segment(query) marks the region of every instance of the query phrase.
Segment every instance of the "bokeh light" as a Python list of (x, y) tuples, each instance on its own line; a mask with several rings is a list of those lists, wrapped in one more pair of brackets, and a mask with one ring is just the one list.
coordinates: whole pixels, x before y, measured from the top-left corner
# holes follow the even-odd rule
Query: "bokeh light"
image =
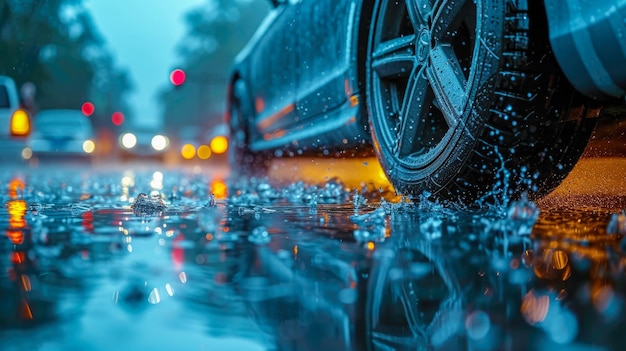
[(30, 132), (30, 119), (26, 111), (21, 109), (17, 109), (13, 114), (11, 120), (11, 134), (15, 136), (27, 136)]
[(185, 72), (181, 69), (174, 69), (170, 74), (170, 82), (176, 86), (179, 86), (183, 84), (186, 80), (186, 76)]
[(166, 149), (169, 143), (169, 141), (165, 136), (161, 135), (155, 135), (151, 140), (151, 144), (154, 149), (158, 151), (162, 151)]
[(181, 156), (185, 159), (189, 160), (195, 157), (196, 152), (196, 148), (192, 145), (190, 144), (186, 144), (182, 146), (181, 151)]
[(206, 145), (202, 145), (200, 146), (199, 146), (197, 151), (199, 159), (205, 160), (211, 157), (212, 152), (210, 147)]
[(21, 154), (23, 159), (28, 160), (32, 158), (33, 154), (32, 149), (28, 147), (25, 147), (22, 151), (22, 153)]
[(114, 112), (111, 117), (111, 119), (112, 123), (116, 126), (121, 126), (124, 122), (125, 118), (124, 114), (118, 111), (119, 112)]
[(228, 139), (224, 136), (219, 135), (213, 138), (210, 143), (210, 147), (212, 152), (216, 154), (222, 154), (226, 152), (228, 148)]
[(93, 115), (95, 112), (95, 107), (93, 103), (91, 102), (84, 102), (81, 107), (81, 111), (84, 115), (88, 117)]
[(95, 150), (95, 145), (94, 141), (90, 140), (85, 140), (83, 143), (82, 147), (84, 152), (90, 154), (94, 152)]
[(121, 142), (122, 140), (122, 146), (128, 149), (134, 148), (137, 143), (137, 139), (136, 136), (132, 133), (125, 133), (122, 137)]

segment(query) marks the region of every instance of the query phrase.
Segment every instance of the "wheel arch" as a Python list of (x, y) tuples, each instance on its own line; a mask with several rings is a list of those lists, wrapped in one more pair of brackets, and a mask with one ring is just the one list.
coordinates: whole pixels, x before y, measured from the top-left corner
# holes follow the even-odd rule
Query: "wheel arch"
[(236, 82), (241, 79), (241, 75), (240, 71), (236, 70), (231, 73), (227, 87), (226, 102), (225, 115), (224, 113), (225, 118), (224, 123), (230, 124), (232, 116), (231, 115), (231, 110), (233, 102), (233, 90)]
[(366, 79), (367, 51), (368, 53), (369, 37), (370, 25), (375, 6), (375, 0), (368, 0), (364, 1), (355, 1), (362, 7), (359, 9), (356, 20), (357, 24), (354, 35), (356, 52), (356, 77), (359, 91), (365, 91)]

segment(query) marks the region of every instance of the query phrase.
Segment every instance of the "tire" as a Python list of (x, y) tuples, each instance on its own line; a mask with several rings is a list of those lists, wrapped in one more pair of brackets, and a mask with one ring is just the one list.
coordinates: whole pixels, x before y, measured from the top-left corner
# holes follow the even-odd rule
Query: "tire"
[(546, 194), (559, 184), (571, 170), (582, 153), (595, 124), (600, 109), (590, 109), (562, 75), (550, 50), (544, 6), (541, 2), (521, 0), (447, 1), (408, 0), (396, 1), (376, 0), (370, 26), (366, 72), (366, 89), (370, 123), (375, 151), (389, 179), (399, 193), (410, 195), (430, 194), (434, 198), (472, 205), (502, 203), (527, 193), (532, 199)]
[(231, 173), (231, 179), (239, 180), (243, 177), (265, 176), (267, 172), (269, 160), (265, 153), (259, 152), (254, 152), (249, 148), (250, 142), (250, 124), (253, 120), (253, 105), (244, 81), (240, 80), (236, 80), (231, 87), (231, 93), (229, 107), (230, 146), (228, 150), (228, 156)]

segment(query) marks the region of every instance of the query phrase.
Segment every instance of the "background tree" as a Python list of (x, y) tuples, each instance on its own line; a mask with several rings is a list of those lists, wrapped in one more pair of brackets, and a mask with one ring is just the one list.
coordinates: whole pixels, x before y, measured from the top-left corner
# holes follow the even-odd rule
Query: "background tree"
[(38, 109), (59, 108), (79, 109), (84, 101), (93, 101), (96, 105), (96, 115), (92, 118), (96, 126), (109, 126), (111, 113), (115, 111), (129, 111), (123, 96), (132, 88), (127, 73), (116, 68), (111, 55), (107, 52), (88, 12), (82, 7), (82, 0), (0, 0), (0, 74), (11, 76), (19, 86), (27, 82), (33, 83), (37, 90), (35, 103)]
[(235, 57), (251, 37), (269, 10), (269, 0), (207, 0), (207, 4), (186, 13), (187, 33), (179, 48), (181, 63), (176, 66), (186, 71), (187, 79), (183, 86), (175, 87), (171, 86), (162, 91), (160, 95), (163, 106), (164, 124), (169, 132), (180, 132), (181, 128), (191, 125), (202, 125), (207, 129), (222, 121), (225, 105), (227, 81), (232, 63)]

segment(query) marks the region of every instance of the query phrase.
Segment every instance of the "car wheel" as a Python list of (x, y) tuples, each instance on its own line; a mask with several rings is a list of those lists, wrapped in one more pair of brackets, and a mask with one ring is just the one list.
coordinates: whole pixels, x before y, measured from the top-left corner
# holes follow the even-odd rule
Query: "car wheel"
[(437, 198), (457, 201), (468, 204), (492, 203), (528, 192), (531, 197), (545, 194), (558, 185), (571, 169), (581, 154), (592, 131), (599, 109), (589, 109), (563, 77), (550, 51), (543, 5), (539, 2), (506, 0), (464, 1), (407, 0), (403, 1), (377, 0), (370, 23), (366, 79), (369, 117), (376, 153), (389, 178), (399, 193), (417, 195), (426, 192)]
[(253, 115), (253, 105), (245, 84), (242, 80), (237, 80), (232, 84), (229, 110), (230, 116), (229, 124), (230, 130), (230, 146), (228, 150), (229, 162), (233, 178), (240, 176), (261, 176), (266, 175), (268, 159), (264, 153), (256, 153), (249, 149), (250, 135), (249, 130)]

